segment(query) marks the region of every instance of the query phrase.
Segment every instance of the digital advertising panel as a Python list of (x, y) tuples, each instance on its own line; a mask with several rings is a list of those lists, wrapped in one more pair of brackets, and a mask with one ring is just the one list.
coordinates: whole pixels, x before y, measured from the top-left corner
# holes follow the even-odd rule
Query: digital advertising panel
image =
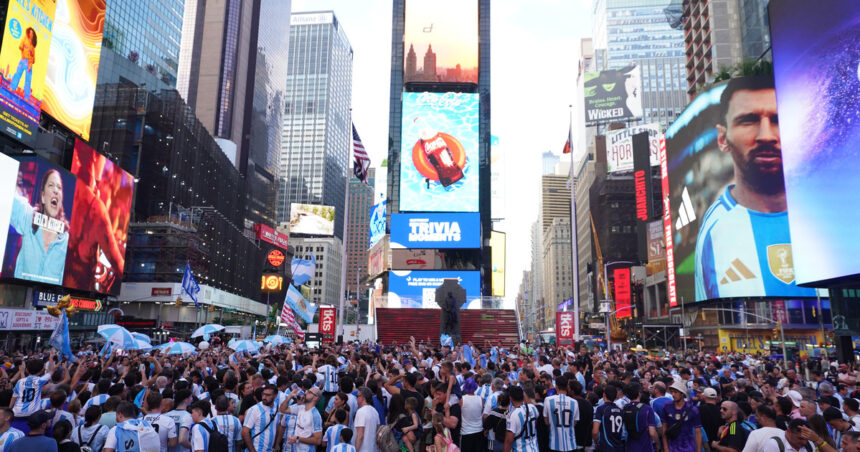
[(42, 110), (56, 119), (84, 139), (88, 141), (92, 117), (105, 18), (106, 0), (56, 0), (57, 4), (46, 77), (44, 99)]
[(444, 257), (442, 251), (430, 249), (395, 249), (391, 251), (391, 268), (395, 270), (438, 270), (444, 268)]
[(479, 95), (471, 93), (420, 93), (404, 92), (403, 97), (401, 141), (400, 211), (436, 212), (477, 212), (479, 199)]
[(598, 72), (586, 73), (584, 77), (584, 104), (586, 125), (602, 124), (618, 121), (625, 121), (643, 118), (642, 97), (641, 68), (637, 65), (632, 64), (623, 68), (606, 70)]
[(506, 233), (497, 231), (491, 231), (490, 243), (491, 251), (492, 278), (492, 296), (505, 297), (505, 274), (506, 252)]
[(392, 270), (389, 274), (389, 284), (388, 307), (437, 309), (441, 309), (435, 300), (436, 289), (447, 279), (455, 279), (466, 291), (467, 302), (460, 309), (467, 309), (471, 307), (480, 308), (480, 271), (398, 271)]
[(424, 249), (455, 248), (480, 248), (481, 242), (480, 213), (434, 213), (406, 214), (402, 213), (391, 215), (391, 248)]
[(6, 225), (10, 224), (14, 195), (16, 192), (16, 188), (18, 176), (19, 161), (0, 153), (0, 263), (2, 263), (6, 247), (9, 229)]
[(62, 285), (70, 238), (70, 220), (73, 214), (75, 191), (75, 177), (67, 171), (48, 162), (34, 157), (20, 158), (14, 191), (9, 197), (11, 201), (11, 211), (2, 270), (2, 277), (33, 281), (47, 284)]
[(254, 228), (256, 239), (261, 240), (276, 246), (280, 247), (285, 250), (288, 249), (289, 241), (289, 236), (278, 231), (264, 224), (255, 223)]
[(386, 215), (387, 201), (383, 200), (371, 208), (369, 224), (369, 248), (372, 247), (384, 237), (386, 233)]
[(722, 298), (751, 297), (815, 297), (815, 290), (796, 286), (795, 270), (784, 193), (780, 130), (777, 124), (777, 107), (772, 77), (741, 77), (699, 94), (666, 131), (666, 157), (664, 178), (664, 211), (672, 214), (667, 229), (675, 229), (666, 238), (668, 266), (674, 265), (675, 298), (670, 288), (670, 305), (673, 298), (699, 301)]
[(292, 203), (290, 214), (290, 234), (304, 234), (313, 235), (330, 236), (334, 234), (334, 229), (335, 209), (333, 206), (315, 205)]
[(407, 0), (405, 6), (404, 51), (404, 82), (461, 82), (478, 83), (478, 42), (479, 38), (478, 25), (478, 0)]
[(632, 317), (631, 302), (631, 272), (630, 268), (615, 268), (613, 274), (616, 318), (627, 318)]
[(783, 163), (794, 262), (798, 284), (811, 284), (860, 274), (860, 240), (855, 229), (860, 222), (860, 199), (857, 195), (860, 155), (857, 151), (860, 140), (860, 18), (860, 3), (831, 0), (816, 2), (785, 0), (770, 4), (770, 17), (775, 80), (781, 130)]
[(56, 0), (31, 0), (25, 1), (13, 0), (8, 2), (8, 7), (0, 52), (0, 130), (27, 145), (35, 142), (44, 95), (46, 73), (48, 65), (56, 4)]
[(659, 149), (662, 132), (659, 124), (654, 123), (637, 126), (633, 126), (623, 129), (607, 132), (606, 137), (606, 150), (607, 172), (611, 173), (628, 171), (632, 171), (634, 166), (633, 149), (632, 139), (633, 135), (646, 131), (649, 135), (650, 151), (650, 160), (651, 166), (659, 166)]
[(74, 199), (74, 208), (71, 219), (63, 285), (72, 288), (109, 294), (117, 294), (120, 288), (125, 262), (125, 256), (134, 187), (134, 179), (132, 175), (124, 171), (115, 163), (95, 151), (79, 138), (76, 142), (71, 171), (77, 178)]

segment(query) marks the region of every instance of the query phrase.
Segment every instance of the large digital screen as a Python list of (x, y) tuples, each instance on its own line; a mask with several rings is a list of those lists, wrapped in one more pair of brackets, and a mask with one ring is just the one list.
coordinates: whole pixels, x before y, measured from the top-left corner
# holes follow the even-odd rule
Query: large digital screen
[(26, 1), (11, 0), (8, 7), (0, 52), (0, 130), (28, 145), (35, 142), (44, 95), (45, 81), (54, 22), (54, 16), (57, 0), (30, 0)]
[(491, 231), (490, 243), (491, 251), (492, 278), (492, 296), (505, 297), (505, 274), (506, 252), (506, 234), (498, 231)]
[(408, 93), (403, 93), (400, 192), (400, 211), (418, 211), (477, 212), (479, 197), (479, 151), (478, 147), (479, 125), (479, 95), (471, 93)]
[(479, 248), (481, 242), (480, 213), (423, 213), (421, 214), (392, 214), (391, 219), (391, 248), (424, 249), (451, 248)]
[(44, 100), (42, 109), (86, 140), (89, 136), (92, 117), (105, 17), (106, 0), (56, 0), (57, 4), (47, 69)]
[(0, 154), (0, 263), (2, 263), (5, 252), (9, 229), (6, 225), (10, 223), (11, 214), (18, 177), (19, 162), (13, 158), (9, 157), (4, 154)]
[(632, 140), (633, 135), (643, 132), (647, 132), (649, 136), (650, 152), (650, 162), (651, 166), (659, 166), (659, 155), (660, 141), (662, 137), (662, 132), (659, 124), (654, 123), (628, 127), (628, 128), (608, 132), (606, 135), (606, 149), (607, 173), (630, 171), (634, 169), (633, 147)]
[(388, 307), (441, 309), (435, 300), (436, 290), (446, 279), (455, 279), (466, 291), (466, 303), (460, 309), (467, 309), (472, 306), (480, 308), (480, 272), (476, 271), (400, 271), (392, 270), (389, 274), (389, 284)]
[(478, 82), (478, 0), (407, 0), (405, 8), (404, 49), (404, 82)]
[(386, 233), (386, 215), (387, 201), (384, 200), (372, 206), (370, 214), (369, 225), (369, 248), (372, 247), (384, 237)]
[(677, 298), (686, 301), (741, 297), (815, 297), (815, 290), (797, 286), (784, 190), (781, 145), (773, 80), (769, 77), (744, 77), (733, 79), (699, 94), (666, 131), (666, 163), (664, 169), (668, 174), (667, 189), (673, 234), (665, 241), (672, 249), (669, 265), (674, 264), (674, 279)]
[(860, 240), (855, 227), (860, 223), (860, 199), (857, 195), (860, 155), (857, 150), (860, 139), (860, 3), (831, 0), (812, 2), (786, 0), (771, 3), (771, 29), (773, 45), (773, 61), (782, 135), (786, 198), (788, 206), (794, 261), (798, 283), (806, 284), (860, 274)]
[(120, 288), (124, 266), (134, 185), (133, 176), (121, 169), (118, 165), (92, 149), (83, 140), (77, 139), (71, 169), (77, 180), (74, 197), (74, 207), (71, 220), (63, 285), (70, 288), (104, 293), (117, 294)]
[(598, 72), (586, 73), (584, 77), (584, 112), (587, 125), (592, 125), (617, 121), (627, 121), (641, 118), (643, 114), (642, 97), (641, 68), (634, 64), (618, 69), (611, 69)]
[(43, 160), (28, 157), (20, 158), (14, 191), (1, 197), (11, 199), (11, 210), (8, 226), (8, 233), (2, 267), (2, 276), (5, 277), (58, 285), (62, 284), (67, 258), (70, 233), (70, 222), (73, 212), (75, 190), (75, 177), (65, 170)]
[(335, 207), (331, 206), (291, 203), (289, 234), (302, 234), (330, 236), (334, 234)]

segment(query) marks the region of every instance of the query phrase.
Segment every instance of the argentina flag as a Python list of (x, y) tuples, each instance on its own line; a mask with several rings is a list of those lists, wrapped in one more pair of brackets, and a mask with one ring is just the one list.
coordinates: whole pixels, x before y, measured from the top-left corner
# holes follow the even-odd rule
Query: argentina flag
[(292, 283), (297, 286), (305, 284), (313, 277), (315, 268), (316, 266), (315, 257), (312, 253), (310, 256), (310, 260), (306, 260), (298, 258), (293, 258), (291, 263), (292, 279), (293, 279)]
[(286, 296), (285, 301), (295, 313), (301, 317), (306, 323), (312, 323), (314, 315), (317, 309), (317, 306), (313, 305), (305, 299), (297, 289), (290, 283)]
[(65, 311), (61, 311), (61, 316), (57, 326), (49, 340), (48, 344), (58, 350), (59, 353), (71, 362), (76, 361), (76, 357), (72, 353), (70, 345), (69, 327)]
[(200, 308), (199, 307), (198, 299), (197, 295), (200, 291), (200, 288), (193, 275), (190, 267), (190, 263), (187, 261), (184, 276), (183, 274), (182, 285), (181, 283), (184, 292), (187, 293), (194, 303), (196, 307)]

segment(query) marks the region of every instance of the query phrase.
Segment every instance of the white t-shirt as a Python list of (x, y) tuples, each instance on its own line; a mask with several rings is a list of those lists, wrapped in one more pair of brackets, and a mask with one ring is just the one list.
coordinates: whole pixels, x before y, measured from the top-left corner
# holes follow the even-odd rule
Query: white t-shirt
[(175, 421), (170, 417), (161, 413), (153, 413), (144, 416), (144, 420), (150, 423), (158, 434), (159, 436), (161, 446), (161, 452), (167, 452), (168, 448), (168, 439), (177, 438), (177, 429)]
[[(771, 436), (778, 436), (784, 446), (784, 452), (800, 452), (799, 450), (794, 448), (785, 438), (785, 432), (780, 430), (779, 434), (769, 436), (764, 440), (764, 444), (759, 450), (762, 452), (782, 452), (779, 447), (777, 440), (772, 440)], [(809, 450), (816, 450), (810, 441), (809, 446)], [(801, 447), (801, 451), (805, 452), (806, 447)]]
[(461, 407), (462, 427), (461, 435), (467, 435), (477, 433), (483, 430), (482, 422), (483, 402), (482, 398), (480, 396), (467, 394), (463, 396), (463, 402)]
[[(372, 405), (366, 405), (358, 409), (355, 418), (355, 428), (364, 427), (364, 434), (362, 444), (354, 444), (359, 452), (376, 452), (376, 433), (379, 422), (379, 417), (378, 413)], [(354, 437), (353, 442), (357, 439), (357, 433)]]
[(775, 427), (762, 427), (751, 432), (748, 436), (747, 441), (742, 452), (762, 452), (765, 444), (768, 440), (774, 436), (778, 436), (783, 437), (784, 431)]

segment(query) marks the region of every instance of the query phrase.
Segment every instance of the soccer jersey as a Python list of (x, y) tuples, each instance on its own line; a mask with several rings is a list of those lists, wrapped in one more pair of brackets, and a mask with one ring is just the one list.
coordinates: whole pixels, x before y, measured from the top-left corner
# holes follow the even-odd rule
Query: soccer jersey
[[(180, 436), (183, 428), (189, 435), (193, 422), (190, 413), (184, 409), (182, 410), (174, 410), (165, 414), (174, 421), (176, 431), (178, 436)], [(178, 444), (176, 446), (169, 448), (169, 452), (186, 452), (191, 450)]]
[(335, 446), (340, 443), (340, 437), (342, 430), (347, 427), (341, 424), (336, 424), (329, 427), (325, 432), (323, 436), (323, 441), (327, 443), (326, 452), (332, 452)]
[(339, 443), (330, 450), (329, 452), (356, 452), (356, 449), (351, 444), (345, 443)]
[(280, 419), (280, 415), (274, 405), (269, 407), (260, 402), (249, 409), (246, 413), (243, 427), (249, 427), (253, 444), (257, 452), (271, 452), (273, 448), (278, 426)]
[(17, 429), (11, 427), (5, 432), (0, 435), (0, 452), (7, 452), (13, 442), (23, 437), (24, 433)]
[(494, 409), (498, 407), (498, 396), (503, 392), (498, 391), (491, 394), (488, 398), (485, 404), (484, 403), (483, 415), (489, 415)]
[(625, 450), (622, 437), (624, 430), (622, 411), (615, 403), (605, 403), (598, 407), (595, 413), (593, 422), (600, 423), (598, 441), (596, 450), (603, 452), (622, 452)]
[[(296, 416), (296, 425), (293, 435), (303, 438), (308, 438), (312, 437), (314, 433), (322, 432), (322, 419), (317, 409), (313, 408), (309, 410), (303, 405), (292, 405), (290, 408), (290, 413)], [(312, 452), (315, 450), (314, 446), (300, 442), (295, 442), (294, 447), (296, 452)]]
[(539, 414), (537, 408), (533, 405), (522, 405), (513, 409), (507, 419), (507, 431), (513, 432), (514, 440), (511, 452), (538, 452), (537, 437), (537, 422)]
[(487, 384), (482, 386), (474, 393), (477, 395), (481, 398), (483, 403), (486, 404), (488, 399), (492, 394), (492, 392), (491, 385)]
[(176, 424), (172, 418), (161, 413), (152, 413), (144, 416), (144, 420), (150, 423), (158, 434), (161, 446), (161, 452), (167, 452), (168, 448), (168, 440), (172, 438), (177, 438), (178, 434)]
[(193, 425), (191, 429), (191, 436), (190, 441), (192, 445), (192, 450), (197, 451), (201, 450), (206, 451), (208, 450), (208, 445), (210, 436), (210, 432), (200, 424), (205, 424), (210, 429), (214, 430), (212, 420), (210, 419), (205, 419), (198, 423)]
[(558, 451), (572, 451), (577, 448), (574, 430), (574, 425), (579, 419), (578, 403), (573, 399), (566, 395), (552, 395), (544, 401), (543, 410), (543, 417), (549, 421), (549, 444), (551, 450)]
[(29, 376), (22, 379), (17, 382), (13, 391), (13, 395), (16, 399), (13, 409), (15, 417), (26, 417), (34, 413), (40, 409), (42, 388), (50, 381), (50, 375), (42, 376)]
[(227, 439), (229, 452), (235, 452), (235, 442), (242, 440), (241, 435), (242, 425), (238, 418), (229, 414), (220, 414), (211, 419), (217, 427), (219, 432), (223, 434)]
[(106, 394), (99, 394), (88, 399), (80, 411), (85, 412), (91, 406), (98, 406), (104, 403), (110, 397)]
[(814, 288), (802, 288), (796, 286), (787, 212), (765, 213), (754, 211), (738, 204), (731, 194), (734, 185), (730, 185), (705, 213), (696, 243), (695, 272), (696, 301), (718, 298), (758, 296), (815, 297), (816, 293)]
[(319, 379), (322, 383), (322, 388), (323, 392), (336, 392), (339, 390), (337, 368), (327, 364), (317, 368), (317, 374), (321, 377)]

